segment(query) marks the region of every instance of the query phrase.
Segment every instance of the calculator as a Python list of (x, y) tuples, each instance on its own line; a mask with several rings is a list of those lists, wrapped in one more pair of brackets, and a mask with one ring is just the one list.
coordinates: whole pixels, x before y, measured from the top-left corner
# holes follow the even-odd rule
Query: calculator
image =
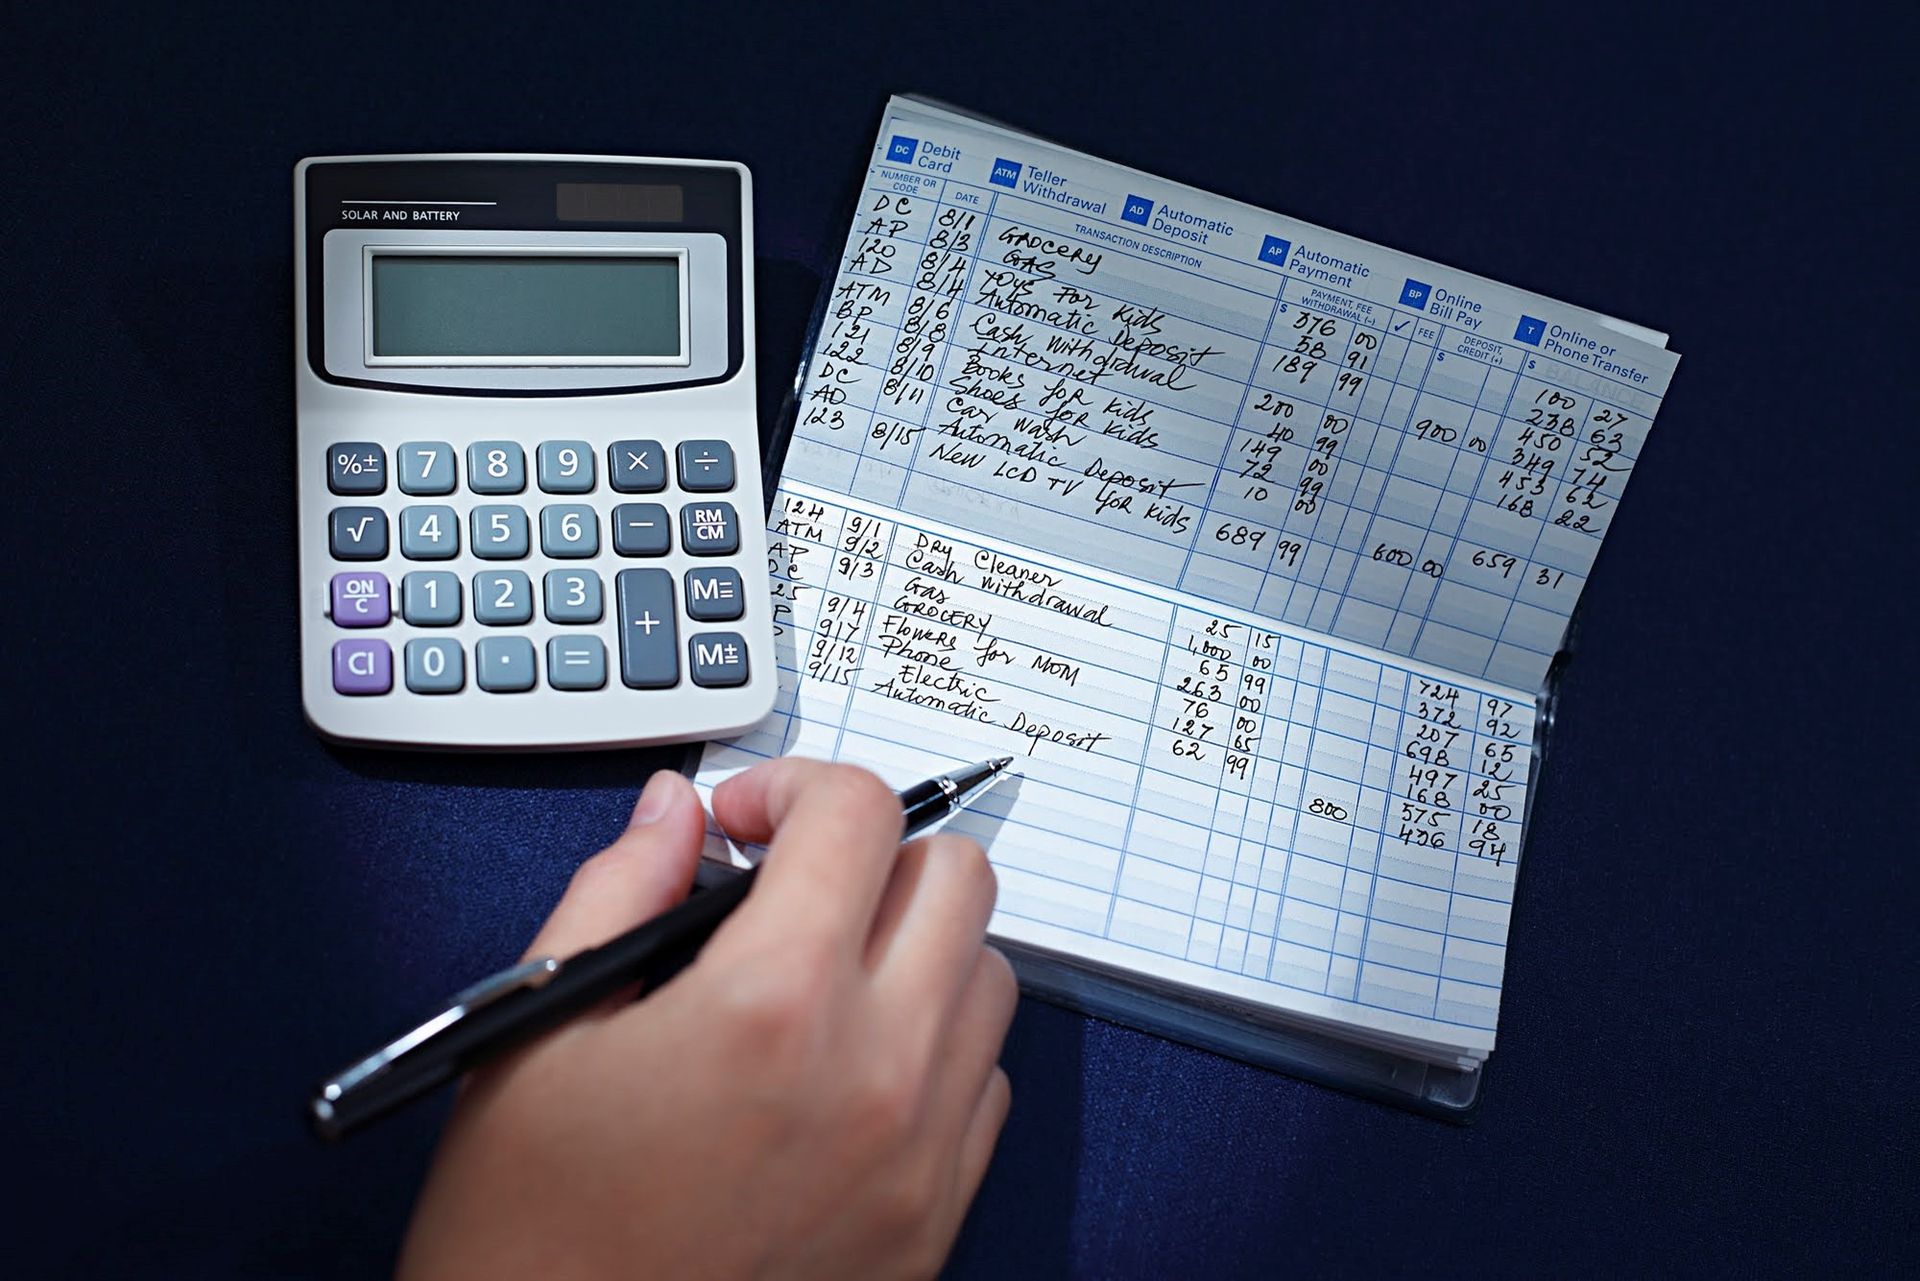
[(742, 732), (770, 712), (777, 688), (755, 395), (750, 173), (737, 163), (651, 158), (492, 154), (318, 157), (295, 167), (295, 371), (303, 706), (323, 737), (358, 744), (443, 749), (592, 749), (705, 739)]

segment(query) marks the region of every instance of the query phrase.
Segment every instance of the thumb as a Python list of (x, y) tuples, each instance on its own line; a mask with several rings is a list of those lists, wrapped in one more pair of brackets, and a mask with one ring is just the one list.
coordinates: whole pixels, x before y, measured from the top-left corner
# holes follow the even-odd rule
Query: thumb
[(692, 784), (670, 768), (654, 773), (639, 797), (626, 828), (613, 844), (580, 864), (562, 898), (531, 945), (526, 957), (565, 956), (601, 944), (682, 900), (689, 889), (704, 840), (705, 816)]

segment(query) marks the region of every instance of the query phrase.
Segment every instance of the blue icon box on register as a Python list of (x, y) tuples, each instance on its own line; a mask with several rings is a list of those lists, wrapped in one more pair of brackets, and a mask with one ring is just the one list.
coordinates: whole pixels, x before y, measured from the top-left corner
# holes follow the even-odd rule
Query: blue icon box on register
[(897, 135), (890, 140), (886, 159), (891, 163), (908, 164), (912, 162), (918, 146), (918, 139)]
[(1530, 316), (1522, 315), (1517, 324), (1514, 336), (1515, 340), (1532, 345), (1538, 346), (1544, 333), (1545, 323), (1541, 320)]
[(1431, 294), (1431, 285), (1410, 278), (1405, 281), (1399, 300), (1402, 305), (1424, 310)]
[(1018, 163), (1002, 158), (996, 158), (989, 179), (991, 183), (1011, 188), (1016, 187), (1023, 167)]
[(1284, 266), (1286, 259), (1291, 247), (1290, 241), (1273, 235), (1267, 235), (1264, 239), (1259, 254), (1260, 261), (1276, 266)]
[(1120, 217), (1124, 221), (1144, 226), (1147, 225), (1154, 206), (1152, 201), (1130, 194), (1126, 198)]

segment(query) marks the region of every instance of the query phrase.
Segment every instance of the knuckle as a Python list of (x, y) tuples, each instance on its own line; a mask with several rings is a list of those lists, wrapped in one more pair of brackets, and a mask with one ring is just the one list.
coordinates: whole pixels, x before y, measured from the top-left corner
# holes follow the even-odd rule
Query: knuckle
[[(941, 1185), (933, 1161), (915, 1160), (903, 1164), (888, 1182), (881, 1197), (879, 1210), (889, 1235), (902, 1244), (902, 1262), (911, 1264), (913, 1275), (930, 1275), (942, 1260), (937, 1257), (920, 1258), (934, 1243), (935, 1234), (927, 1231), (939, 1202)], [(922, 1262), (930, 1266), (923, 1270)]]
[(836, 809), (862, 821), (880, 821), (890, 817), (897, 825), (900, 811), (897, 797), (876, 774), (859, 767), (848, 765), (832, 765), (826, 770), (820, 784), (828, 789)]
[(929, 838), (928, 858), (942, 867), (959, 893), (971, 900), (981, 901), (990, 906), (997, 897), (997, 876), (982, 846), (972, 838), (950, 833), (942, 833)]
[(990, 993), (1009, 1005), (1018, 1001), (1018, 981), (1017, 976), (1008, 958), (998, 948), (984, 947), (980, 964), (983, 972), (983, 977)]
[(899, 1055), (872, 1055), (867, 1069), (861, 1076), (857, 1091), (857, 1105), (867, 1132), (883, 1147), (895, 1147), (914, 1131), (918, 1123), (921, 1100), (921, 1075)]
[(933, 1224), (937, 1200), (932, 1190), (935, 1180), (922, 1176), (902, 1181), (893, 1210), (897, 1238), (903, 1242), (902, 1261), (908, 1276), (929, 1277), (936, 1276), (943, 1261), (942, 1241)]
[(997, 899), (997, 876), (990, 861), (983, 848), (978, 842), (970, 838), (961, 837), (955, 853), (957, 862), (970, 887), (990, 905)]
[(802, 947), (772, 963), (743, 966), (724, 987), (720, 996), (723, 1014), (748, 1052), (778, 1064), (803, 1049), (813, 1034), (817, 1011), (826, 997), (830, 981), (823, 963), (814, 958), (814, 949)]

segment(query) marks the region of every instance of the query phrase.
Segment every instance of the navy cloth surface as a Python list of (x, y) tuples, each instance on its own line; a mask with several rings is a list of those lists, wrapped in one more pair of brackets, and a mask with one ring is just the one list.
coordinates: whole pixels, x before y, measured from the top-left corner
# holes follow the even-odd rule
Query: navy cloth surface
[(445, 1106), (424, 1107), (337, 1149), (307, 1139), (298, 1107), (317, 1075), (517, 953), (580, 860), (614, 834), (656, 754), (517, 759), (385, 755), (323, 747), (302, 723), (295, 674), (290, 170), (303, 155), (416, 151), (543, 151), (738, 158), (756, 176), (764, 400), (778, 400), (888, 90), (924, 91), (1117, 160), (1670, 331), (1684, 359), (1591, 582), (1518, 894), (1499, 1042), (1479, 1118), (1467, 1129), (1426, 1120), (1026, 1000), (1005, 1053), (1016, 1097), (1002, 1146), (951, 1262), (954, 1277), (1913, 1272), (1915, 1267), (1913, 818), (1895, 800), (1912, 792), (1913, 408), (1913, 6), (1781, 21), (1722, 6), (1266, 7), (672, 7), (606, 6), (13, 8), (0, 35), (6, 150), (0, 410), (8, 449), (6, 1095), (11, 1276), (364, 1277), (388, 1269)]

